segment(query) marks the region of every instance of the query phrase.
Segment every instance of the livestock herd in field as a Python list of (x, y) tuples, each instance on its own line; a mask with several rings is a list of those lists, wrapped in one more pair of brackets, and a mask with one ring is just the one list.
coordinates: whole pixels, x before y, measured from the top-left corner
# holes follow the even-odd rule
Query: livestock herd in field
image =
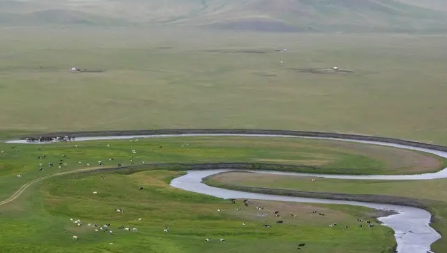
[(39, 142), (37, 143), (54, 142), (62, 142), (73, 141), (75, 140), (75, 136), (42, 136), (37, 138), (35, 137), (30, 137), (26, 138), (26, 141), (32, 143)]
[[(275, 210), (265, 211), (263, 206), (255, 206), (258, 212), (252, 213), (257, 217), (266, 218), (271, 215), (278, 219), (273, 222), (279, 225), (288, 222), (283, 220), (279, 210)], [(29, 142), (43, 142), (66, 141), (75, 141), (75, 136), (43, 136), (45, 137), (33, 138), (25, 138)], [(113, 235), (110, 223), (101, 226), (93, 223), (90, 223), (86, 225), (93, 228), (95, 232), (106, 232), (110, 235)], [(362, 219), (357, 219), (360, 228), (367, 227), (371, 228), (376, 226), (367, 220), (365, 225)], [(139, 229), (121, 225), (123, 226), (115, 227), (119, 230), (130, 232), (137, 232)], [(39, 161), (40, 171), (44, 170), (43, 164), (40, 160), (48, 158), (45, 154), (37, 157)], [(67, 156), (62, 154), (62, 159), (59, 160), (59, 169), (67, 165), (64, 160)], [(130, 160), (131, 164), (134, 164), (134, 155), (138, 152), (132, 148)], [(245, 207), (249, 207), (252, 203), (247, 199), (241, 201)], [(81, 220), (69, 219), (77, 226), (82, 226)], [(325, 214), (315, 210), (310, 214), (325, 217)], [(298, 250), (303, 249), (306, 244), (301, 242), (297, 247)], [(163, 231), (166, 233), (170, 232), (170, 225), (167, 225)], [(269, 228), (274, 224), (264, 223), (262, 227)], [(238, 200), (236, 199), (229, 199), (232, 204), (237, 204)], [(123, 209), (116, 208), (114, 212), (123, 213)], [(333, 228), (337, 227), (337, 223), (329, 224), (329, 227)], [(214, 241), (216, 239), (209, 238), (205, 238), (206, 242)], [(73, 240), (77, 240), (79, 239), (78, 235), (72, 235)], [(99, 166), (104, 166), (103, 161), (98, 161)], [(290, 217), (296, 218), (298, 216), (292, 213), (291, 212)], [(48, 166), (53, 168), (53, 162), (49, 162)], [(225, 210), (218, 208), (217, 212), (225, 212)], [(237, 211), (241, 211), (243, 206), (236, 208)], [(345, 225), (344, 228), (349, 229), (351, 225)], [(220, 242), (225, 242), (225, 238), (220, 238)], [(20, 174), (16, 176), (19, 179), (23, 177)], [(109, 158), (108, 161), (114, 161), (114, 158)], [(242, 226), (246, 226), (246, 222), (242, 222)], [(145, 190), (140, 185), (139, 190)], [(98, 191), (93, 191), (93, 194), (98, 194)], [(11, 149), (14, 149), (18, 151), (14, 145)], [(90, 166), (90, 163), (86, 163), (87, 166)], [(111, 147), (108, 143), (106, 147)], [(138, 141), (138, 139), (129, 141)], [(77, 148), (78, 148), (78, 145), (73, 145)], [(80, 164), (83, 162), (79, 161), (77, 162)], [(2, 155), (5, 151), (1, 151)], [(117, 167), (121, 167), (120, 163)], [(314, 178), (311, 182), (315, 182)], [(140, 217), (137, 221), (141, 221)], [(111, 241), (110, 245), (114, 245)], [(142, 161), (143, 165), (146, 162)], [(185, 145), (189, 146), (189, 143)], [(162, 146), (158, 147), (162, 149)], [(103, 175), (101, 178), (104, 179)]]

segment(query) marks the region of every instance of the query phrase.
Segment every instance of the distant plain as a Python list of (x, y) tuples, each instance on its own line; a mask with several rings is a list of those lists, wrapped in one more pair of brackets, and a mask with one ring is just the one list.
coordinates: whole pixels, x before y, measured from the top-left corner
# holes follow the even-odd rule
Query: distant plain
[[(166, 29), (74, 28), (1, 28), (0, 47), (0, 123), (1, 136), (9, 136), (29, 132), (179, 128), (253, 128), (328, 131), (389, 136), (447, 145), (445, 130), (447, 118), (441, 116), (447, 107), (447, 71), (446, 35), (416, 35), (290, 34)], [(335, 67), (354, 71), (350, 73), (320, 72), (315, 73), (302, 71), (306, 69), (320, 70)], [(70, 73), (70, 67), (105, 71), (101, 73)], [(275, 48), (287, 48), (288, 52), (274, 52)]]

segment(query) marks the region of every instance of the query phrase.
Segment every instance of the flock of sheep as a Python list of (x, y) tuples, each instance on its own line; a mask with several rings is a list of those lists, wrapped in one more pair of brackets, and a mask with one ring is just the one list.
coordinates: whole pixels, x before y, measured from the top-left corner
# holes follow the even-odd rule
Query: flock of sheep
[[(96, 233), (101, 231), (110, 235), (114, 234), (113, 233), (110, 223), (102, 225), (88, 223), (87, 226), (92, 228)], [(138, 232), (138, 228), (132, 227), (121, 226), (116, 229), (121, 229), (125, 231), (132, 232)], [(80, 219), (75, 220), (70, 217), (70, 221), (77, 226), (82, 226), (83, 224)], [(59, 159), (59, 169), (68, 164), (64, 162), (64, 159)], [(246, 208), (250, 205), (250, 201), (246, 199), (242, 201)], [(277, 219), (278, 218), (281, 217), (279, 211), (274, 211), (273, 213)], [(317, 214), (321, 216), (325, 216), (325, 214), (317, 211), (313, 211), (312, 214)], [(306, 244), (304, 243), (299, 243), (297, 249), (302, 249)], [(356, 220), (360, 223), (359, 227), (363, 227), (364, 220), (358, 219)], [(163, 231), (165, 233), (169, 232), (170, 225), (167, 225)], [(366, 221), (368, 227), (372, 228), (374, 225), (370, 221)], [(42, 156), (38, 156), (38, 160), (42, 160), (47, 157), (43, 154)], [(125, 212), (120, 208), (116, 208), (115, 211), (119, 213)], [(138, 152), (135, 149), (131, 150), (131, 155), (135, 155)], [(275, 224), (281, 224), (285, 222), (282, 220), (277, 220)], [(80, 238), (76, 235), (72, 235), (73, 240), (77, 240)], [(256, 207), (256, 210), (260, 211), (264, 210), (264, 207)], [(101, 161), (97, 161), (99, 166), (103, 166), (105, 164)], [(269, 228), (272, 226), (269, 224), (264, 224), (264, 228)], [(231, 199), (231, 204), (236, 204), (236, 199)], [(43, 171), (42, 163), (39, 163), (40, 168), (39, 171)], [(335, 223), (328, 225), (331, 227), (335, 227), (338, 225)], [(225, 238), (219, 238), (220, 242), (225, 242)], [(210, 238), (206, 238), (205, 241), (210, 243), (211, 239)], [(53, 164), (51, 161), (48, 166), (53, 168)], [(133, 156), (129, 159), (133, 165)], [(344, 228), (348, 229), (351, 227), (347, 224)], [(290, 213), (291, 217), (296, 217), (296, 214), (291, 214)], [(16, 178), (20, 178), (22, 177), (19, 173)], [(241, 208), (237, 208), (236, 211), (241, 211)], [(110, 157), (109, 161), (113, 161), (114, 159)], [(97, 194), (98, 192), (94, 190), (93, 194)], [(270, 214), (264, 214), (264, 217), (268, 216)], [(1, 155), (5, 153), (4, 151), (1, 151)], [(219, 209), (216, 211), (220, 212), (223, 210)], [(86, 163), (87, 166), (90, 166), (90, 163)], [(106, 147), (111, 147), (108, 143)], [(138, 189), (143, 190), (143, 186)], [(245, 226), (246, 225), (243, 221), (242, 225)], [(65, 158), (66, 154), (61, 157)], [(141, 217), (137, 220), (141, 221)], [(79, 146), (75, 145), (76, 149)], [(17, 150), (14, 146), (12, 149), (16, 149)], [(134, 140), (138, 142), (138, 139)], [(78, 163), (82, 163), (79, 160)], [(118, 166), (122, 166), (119, 163)], [(312, 181), (316, 181), (313, 178)], [(114, 243), (110, 243), (111, 246)], [(162, 146), (159, 147), (162, 148)]]

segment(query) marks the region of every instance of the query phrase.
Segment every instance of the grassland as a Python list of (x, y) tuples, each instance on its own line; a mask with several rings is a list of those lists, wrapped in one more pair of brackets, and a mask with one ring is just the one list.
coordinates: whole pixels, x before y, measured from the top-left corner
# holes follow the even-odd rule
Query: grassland
[[(0, 135), (10, 135), (19, 131), (36, 132), (96, 130), (125, 130), (171, 128), (253, 128), (328, 131), (386, 136), (447, 145), (445, 130), (447, 119), (441, 116), (447, 105), (444, 95), (447, 91), (447, 53), (444, 49), (447, 39), (443, 36), (391, 35), (336, 35), (209, 32), (193, 30), (159, 29), (98, 29), (2, 28), (0, 62)], [(355, 71), (348, 74), (311, 74), (300, 70), (328, 68), (334, 66)], [(68, 73), (71, 66), (106, 71), (102, 73)], [(273, 52), (275, 47), (288, 49), (287, 53)]]
[[(433, 227), (443, 235), (447, 234), (447, 194), (444, 189), (447, 179), (442, 179), (419, 181), (390, 181), (368, 180), (347, 180), (325, 179), (319, 178), (313, 182), (309, 178), (273, 175), (265, 175), (249, 173), (243, 173), (225, 173), (212, 177), (207, 180), (207, 184), (228, 188), (249, 187), (263, 187), (273, 189), (277, 189), (274, 194), (278, 194), (282, 189), (310, 192), (342, 193), (349, 194), (366, 194), (387, 196), (406, 197), (416, 199), (428, 208), (433, 215)], [(447, 241), (444, 237), (432, 245), (435, 252), (444, 252), (447, 248)]]
[[(46, 145), (24, 145), (0, 144), (0, 151), (5, 151), (0, 156), (0, 184), (3, 188), (0, 192), (0, 199), (6, 199), (24, 183), (40, 177), (83, 168), (98, 166), (98, 161), (102, 161), (105, 167), (115, 167), (119, 164), (124, 166), (154, 163), (204, 163), (235, 162), (251, 164), (265, 163), (270, 164), (282, 164), (297, 165), (288, 170), (313, 173), (358, 174), (405, 174), (429, 172), (441, 169), (445, 164), (444, 160), (422, 153), (386, 147), (320, 140), (275, 138), (271, 139), (248, 137), (184, 137), (180, 138), (167, 138), (141, 139), (137, 141), (99, 141), (72, 143), (61, 143)], [(14, 180), (17, 174), (21, 174), (24, 180)], [(48, 163), (53, 163), (54, 167), (48, 167)], [(62, 167), (58, 168), (61, 159)], [(132, 154), (132, 150), (136, 150), (136, 154)], [(39, 172), (40, 167), (45, 170)]]
[[(222, 200), (198, 194), (188, 193), (168, 186), (169, 181), (183, 172), (160, 168), (136, 173), (87, 173), (62, 175), (45, 179), (32, 185), (17, 198), (0, 206), (0, 221), (6, 232), (0, 239), (3, 252), (146, 252), (258, 252), (262, 250), (289, 252), (296, 252), (298, 243), (306, 243), (306, 252), (320, 252), (324, 251), (339, 252), (386, 252), (395, 245), (392, 230), (378, 225), (372, 229), (363, 229), (356, 226), (356, 218), (373, 219), (377, 214), (368, 209), (356, 207), (295, 204), (288, 203), (255, 201), (247, 209), (241, 202), (233, 206), (229, 200)], [(150, 162), (176, 161), (180, 162), (220, 160), (221, 155), (231, 158), (247, 149), (248, 141), (240, 138), (223, 139), (215, 138), (186, 138), (178, 139), (141, 140), (137, 142), (121, 141), (75, 143), (64, 143), (44, 145), (2, 145), (8, 148), (1, 156), (1, 199), (5, 199), (19, 186), (34, 179), (88, 167), (84, 164), (90, 162), (96, 166), (98, 159), (104, 160), (106, 168), (110, 163), (129, 160), (133, 155), (135, 162), (141, 163), (143, 158)], [(273, 149), (284, 144), (295, 144), (287, 140), (278, 140), (277, 144), (263, 140), (253, 140), (251, 154), (245, 153), (245, 157), (267, 156), (259, 150), (266, 148)], [(279, 209), (285, 224), (275, 224), (276, 218), (256, 215), (255, 205), (263, 205), (267, 214)], [(97, 231), (87, 223), (100, 225), (110, 223), (113, 235)], [(47, 162), (63, 159), (66, 164), (62, 169), (48, 167)], [(352, 225), (352, 229), (330, 228), (331, 223)], [(125, 232), (120, 226), (137, 227), (138, 233)], [(323, 218), (310, 214), (313, 209), (326, 214)], [(70, 219), (81, 219), (83, 226), (77, 227)], [(169, 233), (162, 233), (167, 223), (171, 225)], [(39, 163), (44, 163), (45, 170), (38, 172)], [(124, 209), (123, 213), (114, 212), (116, 208)], [(79, 241), (72, 240), (72, 235), (78, 235)], [(271, 228), (264, 228), (265, 223), (272, 224)], [(116, 159), (112, 162), (106, 159), (112, 156)], [(16, 173), (21, 173), (22, 178), (15, 178)], [(293, 218), (288, 214), (296, 212), (297, 216)], [(220, 243), (219, 238), (225, 238), (225, 243)], [(181, 148), (186, 141), (190, 146)], [(233, 147), (241, 142), (241, 148)], [(130, 154), (133, 148), (138, 154)], [(205, 238), (210, 238), (211, 242), (205, 242)], [(36, 159), (44, 154), (46, 158)], [(284, 150), (291, 148), (285, 145)], [(83, 164), (77, 163), (78, 158)]]
[[(7, 139), (26, 133), (93, 130), (124, 130), (170, 128), (252, 128), (327, 131), (384, 136), (447, 145), (445, 108), (447, 87), (447, 65), (446, 36), (396, 35), (292, 34), (210, 31), (168, 28), (121, 28), (87, 29), (15, 28), (1, 27), (0, 34), (0, 139)], [(386, 227), (370, 231), (332, 232), (327, 225), (332, 222), (350, 222), (370, 211), (361, 208), (332, 207), (324, 212), (334, 212), (324, 224), (310, 216), (301, 217), (285, 229), (265, 231), (262, 225), (266, 220), (258, 220), (248, 233), (239, 226), (242, 220), (248, 220), (251, 214), (217, 214), (214, 210), (228, 204), (219, 200), (169, 189), (166, 182), (178, 172), (152, 171), (130, 175), (106, 174), (106, 181), (98, 175), (66, 176), (52, 178), (31, 187), (15, 201), (0, 207), (0, 219), (6, 232), (0, 239), (3, 252), (41, 252), (44, 247), (51, 252), (125, 252), (139, 244), (143, 252), (228, 252), (291, 251), (302, 239), (310, 242), (308, 252), (379, 252), (395, 243)], [(0, 155), (0, 200), (6, 199), (23, 184), (37, 178), (86, 167), (86, 163), (96, 166), (98, 160), (105, 161), (105, 167), (120, 164), (129, 165), (132, 148), (137, 151), (133, 162), (213, 162), (282, 163), (317, 167), (324, 173), (400, 174), (433, 171), (440, 168), (444, 161), (414, 152), (330, 142), (231, 138), (225, 139), (183, 139), (97, 142), (79, 143), (61, 143), (53, 145), (17, 145), (19, 152), (12, 149), (12, 145), (0, 144), (5, 153)], [(435, 216), (435, 227), (445, 235), (446, 230), (447, 208), (442, 191), (444, 180), (421, 182), (349, 182), (345, 185), (324, 179), (319, 189), (334, 192), (380, 194), (423, 198)], [(72, 226), (68, 218), (79, 218), (87, 222), (107, 223), (116, 221), (125, 225), (138, 226), (137, 217), (149, 222), (140, 227), (141, 234), (125, 234), (114, 228), (118, 240), (109, 246), (110, 237)], [(100, 73), (69, 73), (70, 66), (104, 71)], [(227, 238), (227, 244), (205, 244), (204, 237)], [(310, 190), (314, 185), (302, 179), (303, 187), (289, 183), (289, 189)], [(353, 71), (348, 73), (316, 71), (334, 66)], [(166, 222), (177, 220), (168, 236), (161, 232)], [(447, 242), (442, 240), (433, 245), (436, 251), (442, 252), (447, 249)], [(119, 217), (112, 210), (122, 206), (130, 216)], [(285, 210), (315, 207), (285, 204)], [(74, 232), (81, 237), (76, 243), (70, 239)], [(59, 158), (68, 164), (57, 170)], [(274, 48), (287, 48), (288, 52), (275, 53)], [(281, 189), (280, 183), (262, 186)], [(46, 167), (50, 160), (56, 164), (54, 168)], [(36, 159), (43, 154), (49, 156), (43, 160)], [(38, 172), (40, 162), (46, 170)], [(140, 185), (145, 185), (145, 191), (137, 190)]]

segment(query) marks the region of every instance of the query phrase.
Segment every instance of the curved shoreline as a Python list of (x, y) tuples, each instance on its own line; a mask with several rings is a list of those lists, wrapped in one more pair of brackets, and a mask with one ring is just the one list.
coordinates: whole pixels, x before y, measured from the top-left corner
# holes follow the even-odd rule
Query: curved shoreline
[(361, 206), (378, 210), (398, 212), (395, 214), (377, 218), (384, 226), (388, 226), (394, 230), (398, 253), (424, 253), (431, 252), (430, 245), (441, 237), (434, 229), (430, 227), (431, 216), (430, 212), (420, 208), (400, 205), (384, 204), (354, 201), (315, 198), (279, 195), (274, 195), (263, 193), (249, 192), (226, 189), (209, 186), (203, 183), (203, 179), (221, 173), (226, 172), (237, 171), (233, 170), (219, 169), (221, 170), (189, 170), (186, 175), (173, 179), (170, 185), (174, 187), (188, 191), (212, 196), (225, 199), (236, 198), (280, 201), (304, 203), (337, 204)]
[[(378, 218), (384, 225), (392, 228), (395, 232), (395, 237), (398, 245), (397, 252), (402, 253), (423, 253), (430, 252), (430, 245), (441, 237), (434, 229), (429, 226), (432, 216), (427, 210), (407, 206), (360, 202), (353, 201), (321, 199), (273, 195), (216, 188), (203, 184), (202, 179), (212, 175), (233, 170), (207, 170), (203, 171), (191, 170), (187, 174), (171, 181), (171, 186), (189, 191), (213, 196), (221, 198), (245, 198), (310, 203), (342, 204), (364, 206), (379, 210), (392, 210), (399, 213), (390, 216)], [(200, 130), (195, 129), (189, 130), (171, 130), (125, 131), (66, 133), (76, 137), (76, 141), (142, 138), (147, 138), (199, 136), (234, 136), (257, 137), (283, 137), (329, 139), (387, 146), (421, 151), (447, 158), (447, 147), (410, 141), (381, 137), (354, 135), (331, 133), (272, 130)], [(333, 175), (280, 172), (272, 171), (252, 171), (259, 173), (269, 173), (304, 176), (346, 179), (371, 179), (394, 180), (422, 180), (447, 177), (447, 168), (437, 172), (415, 175), (399, 175), (393, 176), (389, 175), (359, 176)], [(28, 143), (24, 140), (14, 140), (7, 143)], [(114, 133), (119, 136), (103, 136), (108, 133)]]
[(155, 135), (159, 136), (164, 135), (205, 134), (254, 135), (261, 135), (265, 136), (269, 135), (282, 136), (309, 137), (314, 137), (334, 139), (357, 140), (405, 145), (409, 146), (441, 151), (447, 152), (447, 146), (431, 144), (408, 140), (386, 137), (351, 134), (346, 134), (331, 132), (298, 131), (296, 130), (280, 130), (258, 129), (157, 129), (155, 130), (128, 130), (106, 131), (91, 131), (69, 132), (58, 132), (42, 134), (32, 134), (28, 136), (22, 136), (19, 140), (23, 140), (27, 137), (54, 136), (64, 136), (85, 137), (89, 138), (94, 137), (100, 137), (109, 136), (118, 137), (141, 136), (146, 136)]

